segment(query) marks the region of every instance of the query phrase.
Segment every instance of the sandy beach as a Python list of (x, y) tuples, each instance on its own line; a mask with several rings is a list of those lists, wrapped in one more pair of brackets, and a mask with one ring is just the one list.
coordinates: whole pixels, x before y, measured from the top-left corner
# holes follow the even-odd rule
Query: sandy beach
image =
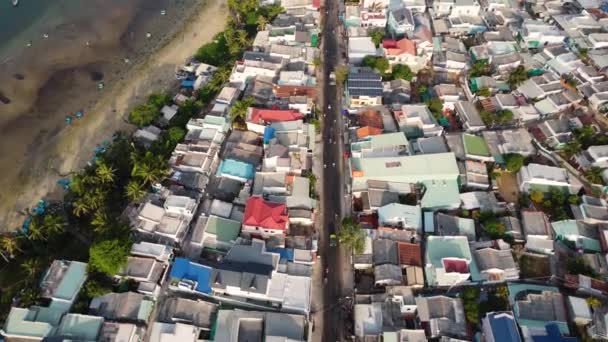
[[(87, 9), (92, 16), (83, 15), (79, 22), (59, 23), (48, 31), (49, 38), (41, 38), (29, 47), (14, 47), (26, 49), (18, 53), (20, 58), (0, 59), (0, 94), (11, 101), (0, 105), (0, 134), (4, 138), (0, 146), (0, 169), (3, 175), (0, 179), (0, 230), (7, 231), (17, 229), (23, 220), (19, 211), (31, 207), (41, 198), (59, 199), (63, 193), (56, 184), (58, 179), (80, 169), (91, 159), (95, 146), (111, 138), (112, 133), (119, 130), (130, 131), (134, 128), (124, 121), (130, 108), (153, 92), (171, 89), (177, 85), (173, 73), (201, 45), (211, 40), (214, 35), (223, 29), (227, 12), (224, 0), (163, 0), (148, 2), (113, 0), (87, 0)], [(83, 109), (86, 116), (66, 126), (65, 116)], [(105, 86), (100, 92), (97, 87), (101, 80)], [(163, 16), (158, 13), (165, 7), (168, 13)], [(111, 1), (117, 6), (107, 6)], [(103, 15), (94, 15), (103, 10)]]

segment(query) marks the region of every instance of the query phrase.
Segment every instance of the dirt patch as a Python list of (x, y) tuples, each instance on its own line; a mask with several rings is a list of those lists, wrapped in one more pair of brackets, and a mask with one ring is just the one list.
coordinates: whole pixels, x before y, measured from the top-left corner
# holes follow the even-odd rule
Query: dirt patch
[(508, 172), (502, 172), (496, 180), (497, 180), (498, 189), (499, 193), (505, 201), (513, 203), (517, 203), (519, 196), (519, 191), (517, 179), (516, 174)]

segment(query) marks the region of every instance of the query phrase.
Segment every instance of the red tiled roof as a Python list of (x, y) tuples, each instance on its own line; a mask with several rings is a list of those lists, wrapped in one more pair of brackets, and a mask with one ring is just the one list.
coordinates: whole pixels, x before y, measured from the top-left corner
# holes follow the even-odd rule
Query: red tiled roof
[(364, 138), (369, 136), (378, 135), (382, 134), (382, 129), (377, 128), (368, 126), (358, 128), (356, 132), (359, 139)]
[(310, 98), (316, 97), (316, 87), (302, 86), (280, 85), (273, 85), (273, 91), (276, 97), (283, 98), (293, 96), (306, 96)]
[(390, 48), (396, 48), (397, 46), (397, 41), (392, 39), (383, 39), (382, 44), (383, 48), (387, 49)]
[(283, 110), (269, 109), (251, 108), (251, 114), (247, 121), (254, 123), (259, 124), (275, 122), (292, 121), (303, 119), (303, 115), (299, 111), (293, 110)]
[(313, 4), (312, 2), (313, 8), (318, 9), (321, 7), (321, 0), (313, 0)]
[(374, 214), (364, 214), (359, 216), (358, 220), (361, 226), (366, 229), (376, 229), (378, 226), (378, 216)]
[(288, 216), (286, 213), (286, 204), (267, 202), (261, 197), (252, 197), (247, 200), (243, 222), (244, 225), (261, 227), (276, 230), (287, 230)]
[(463, 274), (464, 273), (469, 273), (468, 265), (467, 264), (466, 260), (449, 258), (445, 258), (441, 261), (443, 261), (444, 268), (446, 272), (455, 272)]
[(403, 38), (395, 43), (395, 47), (385, 47), (386, 51), (388, 55), (395, 56), (405, 54), (416, 56), (416, 47), (414, 42), (406, 38)]
[(372, 110), (366, 110), (362, 112), (361, 112), (358, 117), (359, 125), (363, 127), (364, 126), (368, 126), (380, 129), (383, 129), (383, 123), (382, 116), (379, 112)]
[(399, 258), (401, 265), (414, 266), (422, 266), (421, 249), (420, 244), (402, 242), (398, 242)]

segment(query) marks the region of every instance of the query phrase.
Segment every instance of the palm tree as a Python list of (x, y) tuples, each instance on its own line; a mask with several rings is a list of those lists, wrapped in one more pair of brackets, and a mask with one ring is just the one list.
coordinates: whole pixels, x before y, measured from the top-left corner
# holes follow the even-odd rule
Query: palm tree
[(258, 31), (264, 31), (268, 22), (265, 16), (260, 15), (259, 17), (258, 15)]
[(230, 117), (232, 122), (238, 121), (242, 121), (244, 118), (247, 112), (248, 108), (254, 105), (255, 101), (252, 97), (248, 97), (244, 99), (239, 101), (238, 101), (231, 107), (230, 112)]
[(343, 220), (338, 234), (338, 238), (340, 243), (352, 249), (353, 253), (358, 254), (363, 253), (365, 246), (365, 236), (359, 224), (355, 222), (355, 220), (349, 217)]
[(34, 219), (31, 223), (28, 229), (28, 234), (27, 238), (30, 240), (35, 241), (43, 241), (47, 239), (44, 233), (41, 225)]
[(94, 210), (98, 209), (102, 207), (106, 200), (107, 194), (107, 190), (103, 189), (99, 187), (85, 193), (84, 200), (89, 208)]
[(16, 252), (21, 250), (19, 246), (18, 242), (16, 238), (7, 236), (3, 236), (0, 240), (0, 249), (6, 253), (11, 259), (14, 258)]
[(95, 171), (97, 177), (101, 182), (102, 183), (111, 183), (114, 179), (114, 172), (117, 171), (110, 166), (109, 166), (104, 162), (97, 162), (97, 167)]
[(63, 232), (64, 228), (66, 225), (64, 218), (62, 216), (55, 214), (50, 214), (52, 215), (47, 215), (44, 217), (43, 224), (43, 229), (49, 234), (58, 234), (62, 232)]
[(244, 30), (238, 30), (237, 33), (236, 38), (236, 42), (238, 42), (242, 49), (243, 49), (249, 46), (250, 44), (250, 40), (248, 36), (247, 37), (247, 32)]
[(566, 144), (562, 150), (565, 155), (568, 159), (581, 152), (582, 151), (582, 147), (581, 143), (577, 140), (572, 140)]
[(142, 184), (134, 180), (132, 180), (127, 184), (126, 191), (126, 195), (129, 200), (129, 201), (136, 202), (140, 201), (146, 194), (146, 192)]
[(80, 217), (84, 214), (85, 214), (89, 213), (90, 209), (90, 208), (85, 201), (81, 198), (72, 203), (73, 207), (72, 212), (76, 217)]
[(21, 264), (21, 267), (25, 273), (27, 278), (31, 280), (35, 280), (34, 279), (40, 270), (41, 266), (38, 260), (36, 259), (28, 259)]
[(594, 166), (590, 168), (585, 172), (585, 175), (588, 181), (594, 184), (602, 184), (603, 182), (602, 174), (603, 170), (598, 167)]
[(374, 1), (368, 8), (369, 11), (372, 12), (380, 12), (383, 8), (384, 6), (379, 2)]
[(94, 231), (98, 233), (102, 233), (106, 231), (107, 231), (109, 224), (110, 226), (110, 221), (109, 217), (105, 211), (101, 210), (98, 210), (94, 215), (92, 221), (91, 219), (91, 224), (94, 228)]

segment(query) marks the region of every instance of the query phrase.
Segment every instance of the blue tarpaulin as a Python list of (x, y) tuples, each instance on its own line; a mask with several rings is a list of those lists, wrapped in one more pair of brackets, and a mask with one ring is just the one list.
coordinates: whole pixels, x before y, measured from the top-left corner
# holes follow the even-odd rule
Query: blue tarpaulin
[(176, 279), (185, 279), (197, 282), (196, 291), (201, 293), (210, 294), (211, 290), (209, 282), (212, 270), (211, 268), (198, 264), (192, 262), (188, 259), (184, 258), (176, 258), (170, 273), (170, 277)]
[(267, 126), (264, 130), (264, 137), (263, 135), (264, 144), (268, 144), (272, 138), (273, 139), (275, 136), (275, 128)]
[(294, 250), (290, 248), (272, 248), (267, 250), (270, 252), (279, 254), (281, 260), (290, 261), (292, 262), (294, 259)]
[(183, 80), (181, 83), (181, 87), (189, 88), (193, 88), (194, 84), (194, 81), (190, 80)]

